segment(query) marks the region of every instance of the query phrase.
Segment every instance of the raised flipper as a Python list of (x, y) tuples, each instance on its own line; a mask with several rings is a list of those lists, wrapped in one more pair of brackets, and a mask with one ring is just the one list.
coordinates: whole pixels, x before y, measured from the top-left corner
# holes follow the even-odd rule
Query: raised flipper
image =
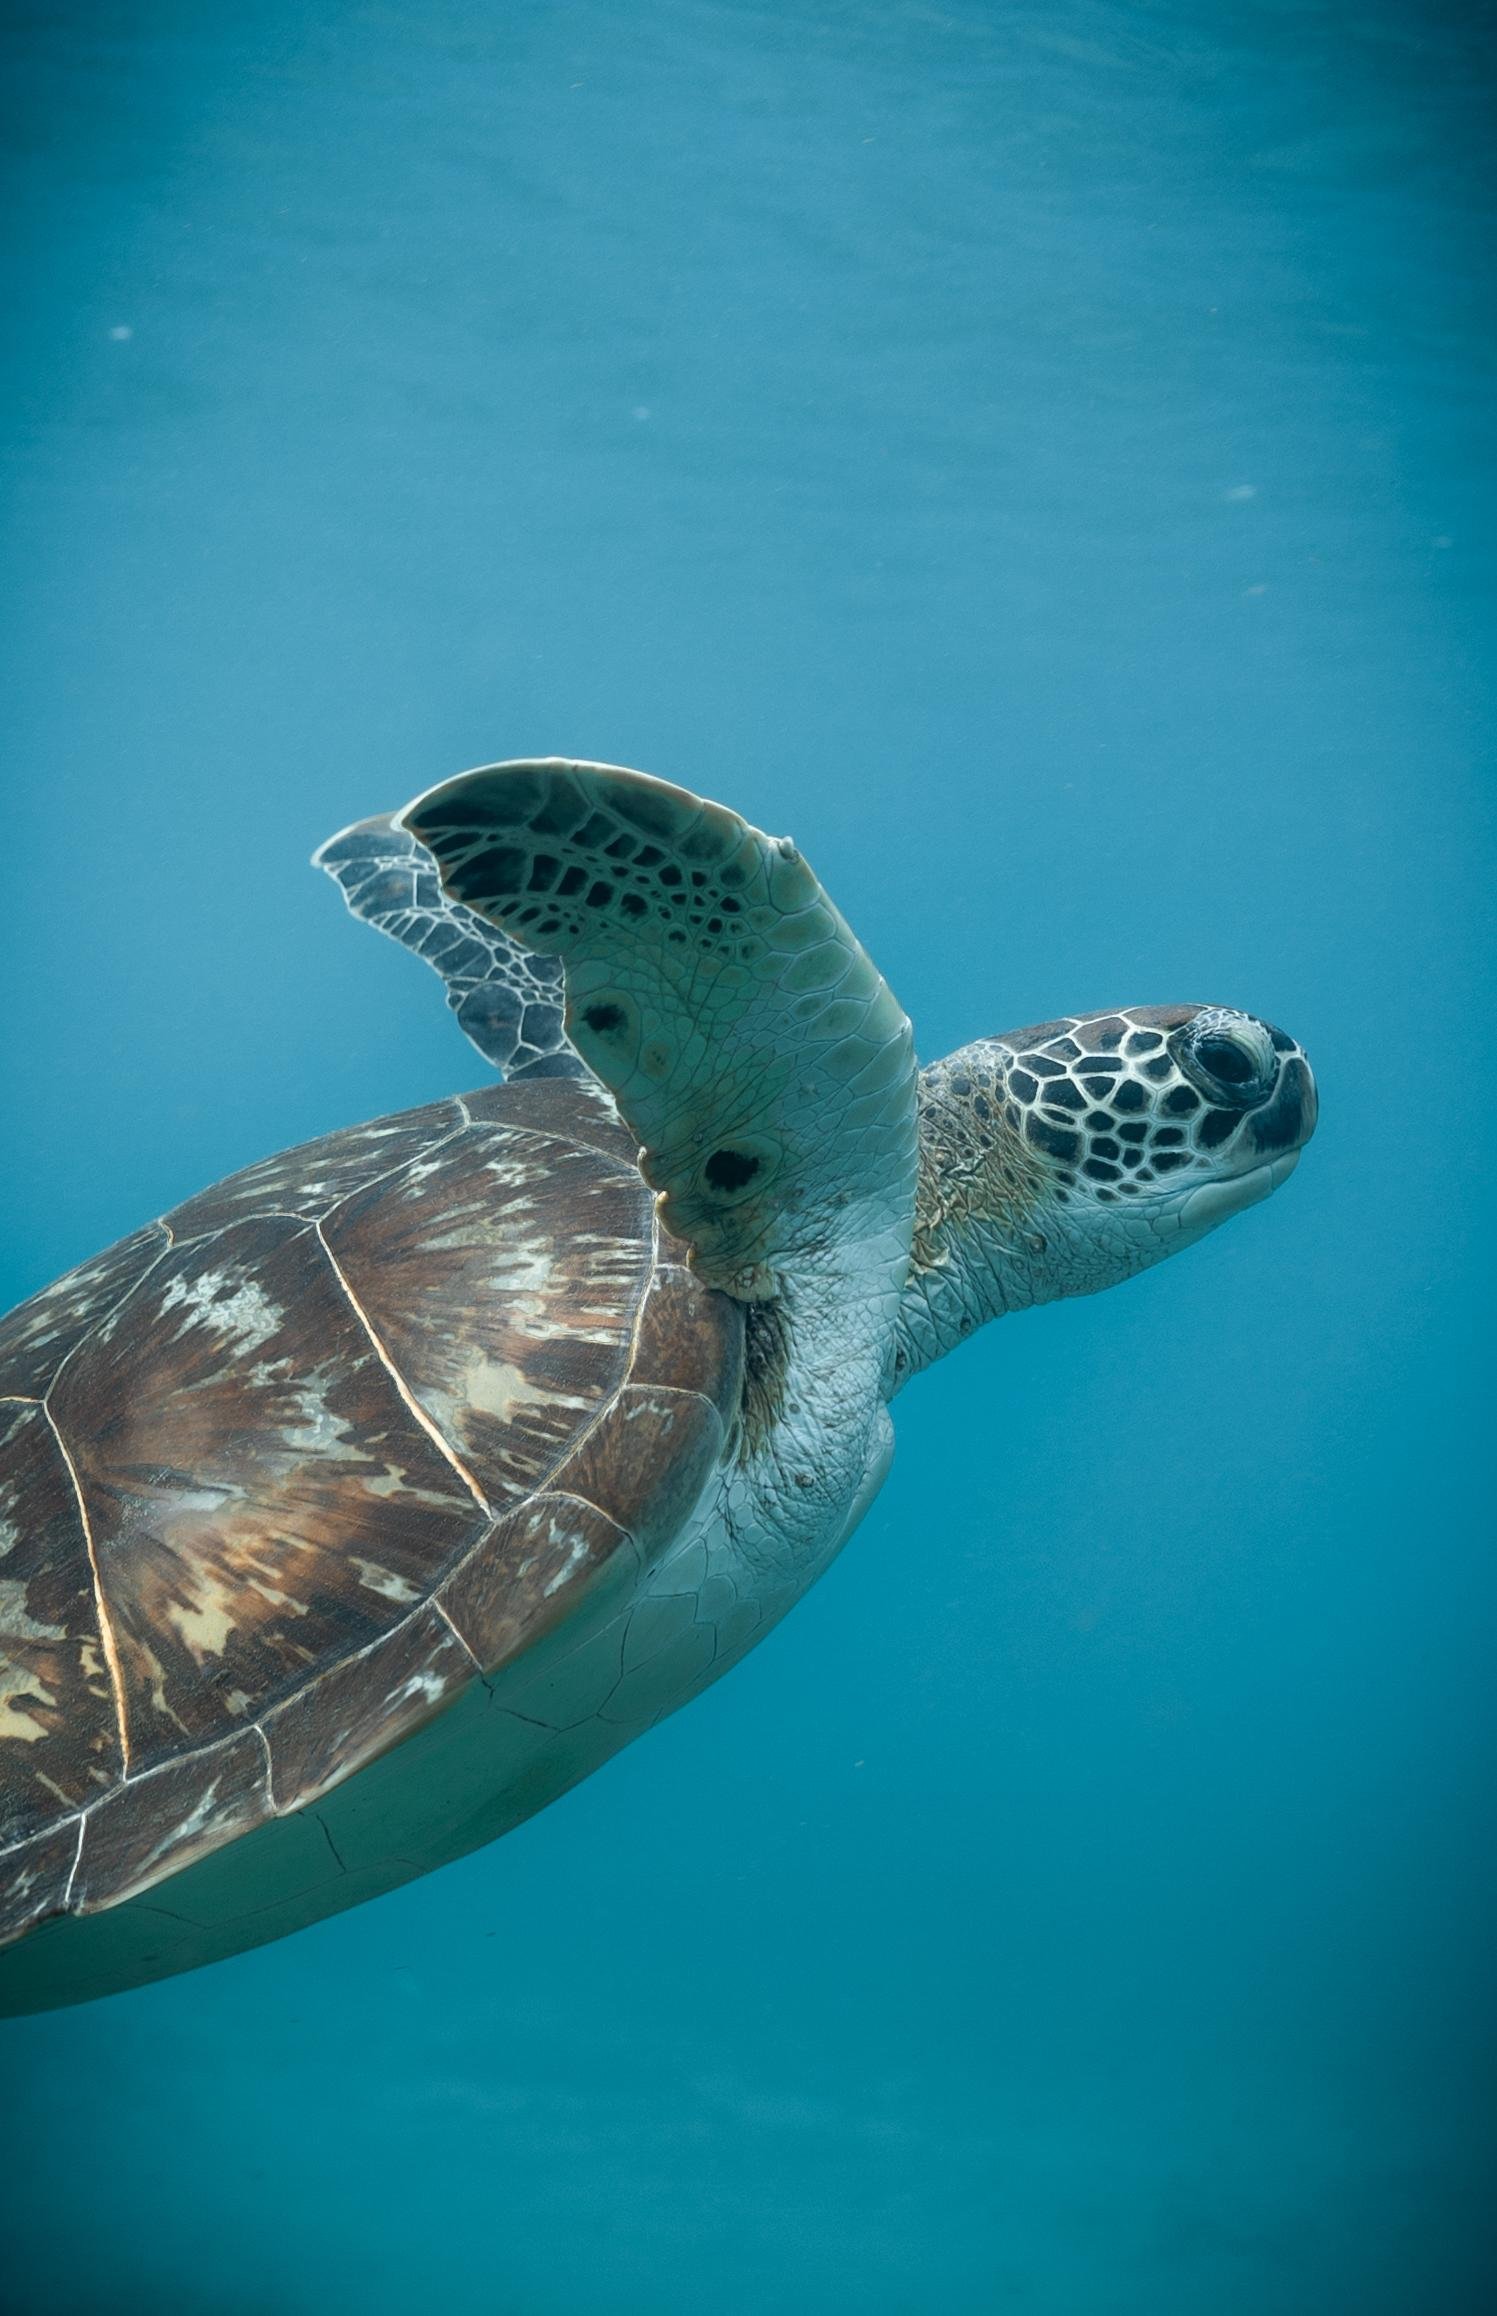
[(563, 970), (558, 957), (530, 952), (444, 891), (430, 853), (389, 815), (357, 822), (323, 844), (312, 859), (338, 882), (351, 912), (424, 959), (441, 975), (460, 1026), (479, 1052), (508, 1078), (587, 1074), (563, 1027)]
[(433, 855), (447, 893), (529, 950), (564, 959), (568, 1036), (642, 1142), (641, 1165), (670, 1231), (687, 1242), (703, 1280), (748, 1300), (771, 1296), (806, 1263), (855, 1243), (858, 1259), (834, 1267), (875, 1301), (901, 1286), (908, 1259), (916, 1174), (916, 1076), (909, 1024), (889, 989), (791, 841), (763, 835), (731, 811), (655, 779), (615, 767), (547, 759), (490, 766), (441, 784), (396, 817)]

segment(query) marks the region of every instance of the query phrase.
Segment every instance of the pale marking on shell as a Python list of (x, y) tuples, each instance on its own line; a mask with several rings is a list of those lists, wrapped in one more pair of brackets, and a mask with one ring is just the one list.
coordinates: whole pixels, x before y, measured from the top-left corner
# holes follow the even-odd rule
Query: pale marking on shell
[(586, 1559), (589, 1548), (587, 1540), (579, 1537), (574, 1543), (569, 1555), (553, 1574), (542, 1590), (542, 1597), (549, 1598), (569, 1580), (577, 1566)]
[(492, 1522), (495, 1514), (477, 1480), (445, 1438), (411, 1391), (370, 1320), (326, 1240), (321, 1219), (314, 1226), (317, 1239), (335, 1277), (380, 1361), (392, 1379), (403, 1402), (441, 1454), (463, 1482), (479, 1507)]
[[(27, 1611), (28, 1585), (20, 1579), (0, 1577), (0, 1624), (17, 1638), (32, 1640), (60, 1640), (66, 1638), (65, 1628), (33, 1619)], [(15, 1542), (16, 1532), (9, 1522), (0, 1521), (0, 1557), (9, 1547), (5, 1539)]]
[(650, 1213), (651, 1243), (649, 1271), (633, 1319), (624, 1376), (626, 1383), (632, 1375), (637, 1358), (646, 1308), (661, 1267), (661, 1246), (660, 1197), (652, 1199)]
[(440, 1602), (433, 1597), (430, 1601), (430, 1605), (472, 1663), (479, 1678), (487, 1689), (488, 1682), (481, 1662)]
[(82, 1525), (93, 1588), (101, 1642), (110, 1677), (114, 1710), (121, 1750), (121, 1772), (128, 1777), (130, 1769), (130, 1741), (124, 1706), (125, 1688), (120, 1657), (111, 1612), (104, 1589), (94, 1532), (73, 1457), (49, 1406), (43, 1400), (42, 1409), (67, 1471)]
[(255, 1280), (242, 1280), (236, 1287), (227, 1271), (207, 1269), (191, 1280), (174, 1279), (159, 1300), (162, 1313), (182, 1307), (186, 1313), (176, 1333), (179, 1339), (195, 1322), (226, 1338), (234, 1353), (249, 1353), (271, 1340), (285, 1322), (285, 1313), (272, 1303)]
[(73, 1890), (82, 1857), (85, 1829), (85, 1813), (78, 1812), (78, 1829), (74, 1854), (61, 1902), (61, 1910), (65, 1912), (69, 1909)]
[[(17, 1704), (17, 1699), (29, 1699), (45, 1708), (56, 1706), (57, 1699), (38, 1674), (9, 1661), (0, 1663), (0, 1738), (22, 1744), (40, 1741), (48, 1734), (46, 1726)], [(39, 1639), (64, 1637), (62, 1628), (37, 1626), (27, 1619), (20, 1637)], [(42, 1779), (54, 1793), (59, 1790), (50, 1780)], [(13, 1583), (10, 1590), (20, 1592), (23, 1588)], [(7, 1589), (0, 1585), (0, 1597)], [(15, 1621), (12, 1617), (11, 1630), (15, 1631)]]
[(418, 1603), (422, 1596), (416, 1587), (406, 1579), (367, 1560), (351, 1554), (350, 1565), (358, 1571), (360, 1586), (405, 1607)]

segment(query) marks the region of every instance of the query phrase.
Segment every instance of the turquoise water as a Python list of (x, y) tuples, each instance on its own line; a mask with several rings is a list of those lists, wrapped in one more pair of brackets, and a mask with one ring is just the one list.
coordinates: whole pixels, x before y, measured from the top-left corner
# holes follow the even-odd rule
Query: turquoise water
[(304, 857), (331, 830), (485, 757), (556, 751), (643, 764), (794, 833), (913, 1014), (925, 1056), (1013, 1023), (1127, 1000), (1218, 997), (1288, 1023), (1318, 1066), (1322, 1130), (1292, 1185), (1205, 1245), (1113, 1295), (1013, 1318), (909, 1390), (886, 1493), (829, 1579), (732, 1679), (513, 1838), (374, 1905), (196, 1977), (4, 2029), (8, 2305), (39, 2311), (389, 2312), (457, 2305), (502, 2316), (989, 2316), (1450, 2316), (1488, 2304), (1494, 2059), (1489, 1379), (1493, 799), (1492, 64), (1480, 14), (1413, 4), (738, 5), (102, 1), (8, 14), (7, 1039), (0, 1303), (264, 1151), (480, 1079), (429, 975), (350, 921)]

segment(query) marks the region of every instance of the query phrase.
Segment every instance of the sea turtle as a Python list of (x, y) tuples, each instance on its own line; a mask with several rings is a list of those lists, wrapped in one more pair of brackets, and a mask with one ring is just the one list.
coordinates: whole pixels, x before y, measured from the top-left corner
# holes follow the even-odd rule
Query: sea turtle
[(1285, 1179), (1316, 1121), (1312, 1072), (1294, 1038), (1225, 1006), (1127, 1006), (987, 1037), (921, 1071), (902, 1009), (794, 846), (679, 788), (619, 767), (547, 759), (483, 767), (330, 841), (318, 856), (357, 913), (433, 963), (466, 1030), (506, 1083), (342, 1132), (247, 1168), (84, 1264), (0, 1323), (0, 1990), (10, 2010), (81, 2000), (258, 1944), (404, 1881), (513, 1827), (716, 1678), (768, 1631), (838, 1553), (886, 1475), (896, 1391), (991, 1316), (1118, 1282), (1193, 1241)]

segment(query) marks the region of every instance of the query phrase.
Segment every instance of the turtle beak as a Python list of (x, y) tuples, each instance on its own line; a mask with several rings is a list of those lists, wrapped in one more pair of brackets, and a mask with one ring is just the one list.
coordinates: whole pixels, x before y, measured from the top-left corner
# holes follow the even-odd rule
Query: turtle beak
[(1297, 1048), (1282, 1060), (1275, 1089), (1269, 1100), (1249, 1115), (1245, 1140), (1259, 1159), (1271, 1159), (1288, 1152), (1297, 1155), (1314, 1133), (1318, 1119), (1318, 1095), (1312, 1071), (1304, 1053)]

